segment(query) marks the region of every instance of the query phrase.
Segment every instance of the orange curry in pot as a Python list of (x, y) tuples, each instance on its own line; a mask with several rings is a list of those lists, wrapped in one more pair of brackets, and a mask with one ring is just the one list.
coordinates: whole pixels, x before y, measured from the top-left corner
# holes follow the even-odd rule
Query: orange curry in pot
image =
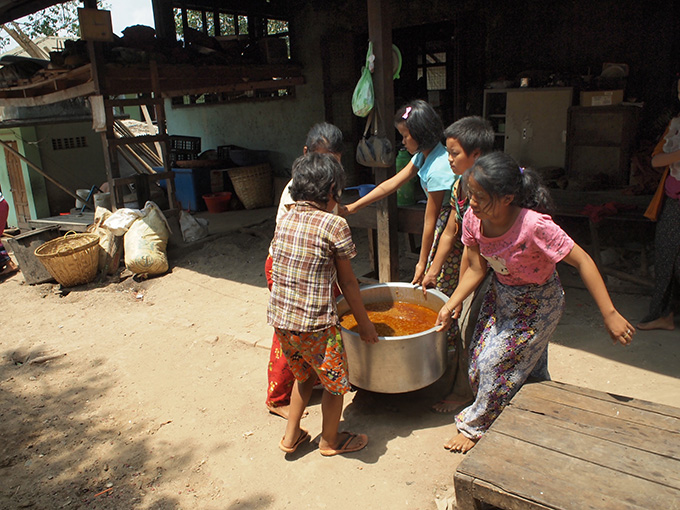
[[(421, 305), (400, 301), (389, 301), (366, 304), (365, 307), (369, 318), (376, 328), (378, 335), (383, 337), (404, 336), (423, 332), (433, 327), (436, 321), (438, 313)], [(358, 332), (357, 322), (350, 310), (340, 317), (341, 326), (353, 332)]]

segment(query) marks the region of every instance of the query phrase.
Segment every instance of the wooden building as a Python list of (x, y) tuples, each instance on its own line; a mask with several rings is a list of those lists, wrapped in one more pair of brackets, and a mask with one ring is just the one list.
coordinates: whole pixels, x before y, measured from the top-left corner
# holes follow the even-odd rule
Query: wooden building
[[(401, 103), (418, 96), (437, 107), (446, 125), (465, 115), (488, 113), (484, 90), (503, 90), (562, 88), (571, 89), (571, 103), (560, 107), (565, 123), (570, 106), (580, 106), (580, 92), (615, 86), (637, 109), (635, 136), (627, 137), (627, 153), (613, 151), (622, 161), (619, 171), (634, 152), (659, 135), (666, 117), (676, 106), (671, 86), (679, 65), (678, 8), (675, 3), (644, 5), (630, 0), (618, 1), (551, 3), (529, 0), (513, 2), (485, 1), (350, 0), (346, 2), (311, 0), (208, 0), (188, 2), (153, 0), (156, 37), (142, 58), (137, 51), (111, 51), (112, 43), (88, 41), (85, 63), (0, 89), (0, 105), (40, 105), (80, 96), (89, 96), (106, 157), (106, 173), (112, 182), (118, 178), (116, 146), (131, 141), (114, 137), (112, 130), (113, 108), (145, 104), (155, 109), (160, 135), (143, 141), (165, 141), (167, 133), (200, 136), (206, 149), (231, 144), (270, 151), (274, 171), (283, 175), (303, 146), (305, 134), (311, 125), (324, 119), (341, 127), (347, 143), (343, 160), (352, 184), (383, 180), (395, 170), (366, 169), (354, 163), (354, 149), (365, 122), (351, 113), (351, 96), (363, 64), (369, 39), (374, 43), (377, 68), (373, 77), (381, 110), (391, 112)], [(528, 143), (513, 146), (512, 128), (529, 140), (531, 133), (555, 133), (558, 157), (551, 151), (550, 165), (568, 158), (568, 126), (540, 119), (547, 106), (531, 116), (504, 124), (498, 140), (531, 162), (534, 155)], [(396, 276), (396, 202), (393, 196), (375, 207), (381, 281)], [(58, 2), (0, 0), (0, 22), (8, 21)], [(403, 61), (399, 79), (392, 81), (392, 42), (399, 48)], [(606, 64), (625, 64), (626, 75), (606, 76)], [(389, 138), (395, 135), (388, 120), (381, 128)], [(33, 170), (24, 165), (24, 176), (35, 176)], [(587, 175), (590, 170), (581, 168), (578, 175)], [(84, 3), (94, 9), (93, 0)]]

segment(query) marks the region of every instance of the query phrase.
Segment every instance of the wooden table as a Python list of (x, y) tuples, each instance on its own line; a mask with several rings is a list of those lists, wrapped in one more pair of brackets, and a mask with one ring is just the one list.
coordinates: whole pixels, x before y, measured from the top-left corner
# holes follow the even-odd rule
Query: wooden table
[[(621, 190), (605, 191), (587, 191), (571, 192), (563, 190), (551, 190), (551, 194), (555, 203), (555, 210), (552, 215), (560, 225), (563, 218), (575, 218), (582, 221), (587, 221), (589, 236), (590, 254), (604, 278), (608, 275), (646, 287), (653, 288), (653, 279), (648, 277), (648, 269), (646, 245), (653, 244), (655, 223), (644, 217), (643, 213), (652, 197), (644, 195), (636, 196), (623, 194)], [(601, 255), (603, 244), (600, 233), (609, 233), (614, 226), (626, 231), (628, 245), (635, 243), (640, 251), (640, 276), (619, 270), (604, 264)], [(615, 214), (603, 214), (596, 221), (584, 211), (587, 206), (602, 206), (608, 203), (613, 204), (619, 208)]]
[[(425, 204), (416, 204), (411, 206), (404, 206), (398, 207), (397, 231), (401, 233), (405, 233), (409, 235), (409, 244), (412, 252), (417, 252), (418, 249), (417, 244), (421, 236), (424, 222)], [(369, 205), (356, 213), (347, 217), (348, 224), (352, 228), (365, 228), (368, 232), (368, 242), (369, 256), (373, 275), (378, 275), (379, 260), (377, 254), (376, 232), (377, 226), (376, 211), (374, 205)], [(414, 238), (417, 234), (418, 239)]]
[(524, 385), (484, 436), (459, 465), (454, 476), (457, 505), (459, 510), (481, 509), (484, 502), (506, 510), (539, 509), (604, 509), (623, 510), (680, 509), (680, 409), (551, 381)]

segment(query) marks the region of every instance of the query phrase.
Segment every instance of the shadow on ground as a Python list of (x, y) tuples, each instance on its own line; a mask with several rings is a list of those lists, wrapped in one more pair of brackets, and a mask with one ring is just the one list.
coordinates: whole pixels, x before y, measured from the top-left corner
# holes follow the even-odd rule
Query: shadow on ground
[[(100, 407), (99, 401), (115, 390), (114, 381), (101, 367), (106, 360), (91, 360), (88, 366), (74, 366), (68, 357), (63, 356), (46, 363), (31, 363), (43, 355), (44, 349), (37, 348), (25, 353), (4, 352), (0, 366), (0, 438), (0, 508), (80, 508), (82, 504), (90, 508), (110, 509), (133, 508), (152, 498), (154, 507), (179, 508), (174, 498), (146, 496), (152, 494), (164, 473), (152, 465), (149, 442), (155, 431), (146, 431), (148, 439), (139, 438), (140, 424), (121, 423), (114, 409)], [(172, 454), (179, 465), (188, 462), (189, 452), (186, 447), (173, 446)], [(65, 377), (70, 384), (56, 385), (52, 381)]]

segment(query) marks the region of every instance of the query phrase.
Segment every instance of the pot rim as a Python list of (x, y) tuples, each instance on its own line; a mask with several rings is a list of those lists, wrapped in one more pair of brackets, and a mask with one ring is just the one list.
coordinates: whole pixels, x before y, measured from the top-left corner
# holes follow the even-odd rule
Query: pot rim
[[(376, 288), (382, 288), (386, 287), (395, 288), (408, 288), (406, 289), (422, 288), (422, 285), (414, 285), (409, 283), (399, 282), (388, 282), (384, 283), (380, 283), (360, 286), (360, 291), (370, 290)], [(415, 334), (398, 336), (377, 336), (382, 341), (400, 341), (422, 336), (428, 333), (436, 333), (436, 328), (434, 325), (433, 327)], [(427, 290), (428, 294), (442, 300), (442, 306), (450, 299), (442, 292), (433, 288)], [(359, 334), (348, 329), (339, 324), (342, 331), (359, 338)], [(337, 300), (337, 305), (346, 302), (343, 294)]]

